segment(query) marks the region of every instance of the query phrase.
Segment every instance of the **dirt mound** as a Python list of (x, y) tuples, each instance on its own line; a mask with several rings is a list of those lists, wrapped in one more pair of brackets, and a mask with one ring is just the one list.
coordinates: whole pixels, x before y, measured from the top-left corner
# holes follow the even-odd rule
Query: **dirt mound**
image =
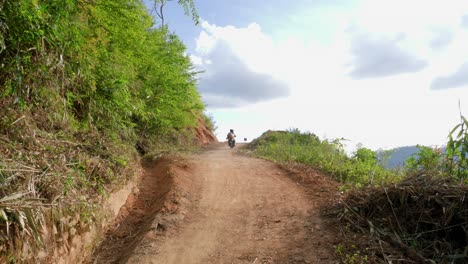
[[(446, 178), (436, 178), (421, 174), (409, 178), (394, 186), (361, 189), (352, 192), (337, 206), (330, 211), (343, 222), (351, 225), (354, 230), (366, 233), (370, 232), (379, 243), (383, 242), (404, 253), (408, 262), (431, 263), (433, 259), (438, 263), (466, 263), (468, 259), (466, 255), (468, 246), (467, 242), (468, 218), (468, 201), (466, 197), (468, 186), (458, 184)], [(392, 259), (388, 256), (393, 254), (381, 249), (379, 254), (386, 262)]]

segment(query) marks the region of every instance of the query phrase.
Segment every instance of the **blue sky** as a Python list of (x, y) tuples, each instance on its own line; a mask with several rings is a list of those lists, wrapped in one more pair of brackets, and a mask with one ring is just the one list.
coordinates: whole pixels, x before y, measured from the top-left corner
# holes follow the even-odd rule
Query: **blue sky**
[(168, 3), (165, 17), (170, 29), (179, 35), (188, 48), (188, 54), (197, 68), (205, 72), (199, 76), (199, 89), (218, 126), (218, 138), (222, 141), (230, 128), (235, 129), (239, 137), (253, 139), (266, 130), (296, 128), (314, 133), (321, 137), (349, 139), (347, 148), (351, 149), (358, 143), (374, 149), (420, 144), (429, 145), (445, 144), (449, 130), (458, 122), (458, 100), (461, 100), (462, 112), (468, 115), (468, 14), (468, 1), (397, 0), (389, 1), (374, 0), (346, 1), (337, 0), (307, 1), (303, 0), (291, 1), (282, 0), (260, 1), (195, 0), (202, 21), (199, 26), (194, 26), (190, 18), (184, 16), (182, 9), (174, 2)]

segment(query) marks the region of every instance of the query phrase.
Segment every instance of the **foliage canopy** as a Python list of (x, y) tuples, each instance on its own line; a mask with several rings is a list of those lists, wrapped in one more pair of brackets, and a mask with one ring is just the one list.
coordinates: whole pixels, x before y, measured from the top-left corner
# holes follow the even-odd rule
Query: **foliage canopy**
[(2, 62), (2, 70), (0, 76), (0, 100), (17, 109), (41, 108), (46, 111), (56, 113), (50, 125), (77, 123), (82, 125), (122, 132), (128, 136), (137, 131), (166, 132), (170, 130), (195, 125), (196, 116), (204, 107), (197, 92), (195, 74), (190, 60), (185, 54), (185, 47), (178, 37), (168, 31), (167, 27), (154, 28), (151, 17), (141, 2), (136, 0), (64, 1), (45, 0), (41, 1), (28, 0), (24, 1), (0, 1), (0, 58)]

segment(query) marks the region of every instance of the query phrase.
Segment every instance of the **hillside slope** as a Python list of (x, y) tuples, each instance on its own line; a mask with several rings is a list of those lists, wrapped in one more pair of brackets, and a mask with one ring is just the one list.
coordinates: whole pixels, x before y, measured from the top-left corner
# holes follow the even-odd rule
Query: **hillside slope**
[(217, 137), (214, 134), (212, 130), (212, 125), (207, 124), (207, 123), (204, 118), (200, 117), (198, 119), (198, 125), (195, 129), (195, 134), (198, 140), (199, 144), (203, 145), (213, 143), (218, 141)]
[[(157, 153), (192, 147), (197, 142), (212, 142), (208, 130), (200, 121), (204, 108), (196, 87), (196, 74), (182, 42), (165, 27), (155, 27), (150, 14), (140, 1), (114, 0), (86, 1), (25, 0), (21, 1), (0, 1), (0, 58), (2, 65), (0, 74), (0, 262), (5, 263), (57, 261), (61, 256), (69, 254), (77, 236), (94, 229), (96, 236), (108, 217), (101, 210), (104, 199), (132, 182), (141, 173), (140, 154), (146, 150)], [(197, 138), (197, 130), (203, 131)]]

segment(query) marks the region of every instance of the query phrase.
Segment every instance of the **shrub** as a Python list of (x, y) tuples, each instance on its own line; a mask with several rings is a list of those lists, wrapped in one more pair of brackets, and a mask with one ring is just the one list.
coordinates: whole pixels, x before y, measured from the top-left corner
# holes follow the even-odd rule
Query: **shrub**
[(357, 186), (376, 185), (394, 181), (400, 177), (399, 173), (385, 169), (378, 161), (376, 152), (366, 148), (359, 148), (352, 157), (348, 157), (345, 151), (342, 143), (343, 139), (329, 140), (322, 140), (314, 134), (309, 132), (302, 133), (297, 129), (293, 129), (288, 131), (270, 131), (266, 132), (260, 137), (252, 142), (250, 146), (255, 155), (276, 161), (283, 162), (288, 162), (292, 161), (307, 164), (333, 176), (341, 182)]

